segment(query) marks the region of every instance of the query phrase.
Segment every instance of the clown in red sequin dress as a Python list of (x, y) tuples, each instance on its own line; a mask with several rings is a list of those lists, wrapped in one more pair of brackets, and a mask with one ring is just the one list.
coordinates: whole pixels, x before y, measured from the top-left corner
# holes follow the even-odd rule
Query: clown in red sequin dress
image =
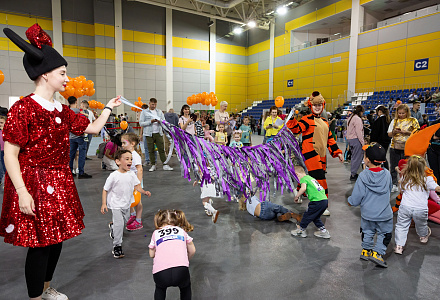
[(21, 173), (26, 187), (35, 202), (35, 217), (21, 212), (19, 208), (19, 199), (15, 189), (7, 173), (6, 175), (3, 204), (0, 222), (0, 236), (4, 236), (4, 242), (19, 246), (30, 247), (43, 247), (56, 244), (79, 235), (84, 227), (83, 219), (84, 214), (69, 165), (69, 132), (78, 135), (82, 135), (89, 124), (88, 118), (80, 114), (76, 114), (67, 106), (55, 100), (54, 104), (33, 93), (16, 102), (9, 111), (3, 133), (5, 141), (20, 146), (20, 151), (18, 157)]

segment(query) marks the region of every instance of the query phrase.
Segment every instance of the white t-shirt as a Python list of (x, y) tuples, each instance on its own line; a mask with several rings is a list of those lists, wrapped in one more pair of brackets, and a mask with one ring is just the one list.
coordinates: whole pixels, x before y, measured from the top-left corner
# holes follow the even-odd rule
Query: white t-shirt
[(402, 197), (401, 205), (407, 206), (412, 208), (423, 209), (428, 209), (428, 200), (430, 191), (435, 189), (438, 185), (430, 175), (429, 177), (425, 177), (425, 181), (428, 189), (428, 191), (426, 191), (417, 186), (412, 187), (412, 189), (405, 187)]
[(142, 160), (141, 156), (136, 152), (138, 151), (133, 151), (132, 154), (132, 164), (130, 168), (130, 170), (137, 174), (137, 170), (136, 166), (141, 165), (142, 165)]
[(92, 111), (88, 110), (87, 109), (88, 113), (88, 118), (91, 124), (95, 119), (95, 117)]
[[(159, 126), (158, 122), (156, 122), (152, 123), (153, 126), (152, 133), (159, 133)], [(157, 117), (158, 116), (156, 110), (150, 110), (150, 114), (151, 113)], [(159, 120), (159, 118), (155, 118), (158, 120)]]
[(107, 197), (107, 207), (110, 209), (125, 209), (129, 208), (132, 203), (134, 203), (134, 198), (133, 193), (134, 187), (140, 183), (135, 173), (131, 171), (126, 172), (122, 174), (118, 169), (110, 174), (106, 181), (104, 186), (104, 190), (108, 192)]

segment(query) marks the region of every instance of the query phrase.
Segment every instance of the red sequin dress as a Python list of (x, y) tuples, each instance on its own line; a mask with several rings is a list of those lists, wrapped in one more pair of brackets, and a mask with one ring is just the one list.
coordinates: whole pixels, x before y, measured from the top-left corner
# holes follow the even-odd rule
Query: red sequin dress
[(80, 114), (76, 114), (67, 106), (56, 101), (54, 105), (37, 95), (32, 94), (16, 102), (10, 110), (3, 132), (4, 140), (21, 147), (18, 158), (22, 175), (26, 188), (34, 200), (36, 217), (24, 214), (20, 211), (18, 196), (8, 175), (6, 173), (3, 203), (0, 222), (0, 236), (4, 236), (4, 242), (19, 246), (30, 247), (42, 247), (58, 243), (79, 235), (84, 227), (83, 219), (84, 214), (69, 165), (69, 131), (78, 136), (83, 134), (89, 123), (88, 118)]

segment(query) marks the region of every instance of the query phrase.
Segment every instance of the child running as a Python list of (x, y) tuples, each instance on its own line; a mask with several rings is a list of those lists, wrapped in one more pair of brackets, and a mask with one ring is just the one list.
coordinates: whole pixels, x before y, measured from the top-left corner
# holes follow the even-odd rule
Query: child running
[(167, 210), (158, 211), (154, 218), (154, 224), (156, 229), (153, 233), (149, 247), (149, 254), (153, 259), (153, 278), (156, 285), (154, 299), (159, 300), (166, 299), (166, 291), (168, 287), (173, 286), (179, 287), (181, 300), (186, 300), (191, 299), (191, 285), (189, 269), (189, 259), (192, 258), (196, 251), (193, 241), (193, 239), (186, 233), (193, 230), (193, 226), (188, 222), (183, 212), (179, 210)]
[(118, 150), (115, 155), (115, 159), (116, 163), (119, 167), (119, 169), (111, 173), (107, 179), (103, 189), (102, 200), (101, 213), (104, 214), (108, 211), (108, 207), (112, 212), (112, 221), (109, 225), (110, 231), (110, 236), (113, 240), (113, 249), (112, 253), (115, 258), (124, 258), (124, 253), (122, 250), (122, 240), (124, 223), (127, 222), (130, 214), (130, 205), (134, 202), (133, 189), (135, 189), (139, 192), (151, 197), (151, 193), (142, 189), (140, 182), (136, 175), (132, 172), (130, 170), (132, 163), (132, 153), (128, 150)]
[[(387, 246), (391, 240), (393, 227), (393, 213), (389, 202), (392, 185), (392, 178), (388, 170), (381, 168), (381, 164), (386, 161), (386, 150), (379, 144), (364, 146), (364, 162), (367, 168), (360, 173), (354, 187), (352, 194), (348, 199), (348, 206), (356, 206), (360, 205), (361, 214), (362, 251), (359, 259), (370, 260), (382, 267), (388, 267), (383, 258), (386, 252)], [(374, 244), (374, 237), (376, 233), (376, 244)]]
[(440, 193), (440, 188), (431, 176), (427, 177), (425, 173), (426, 163), (423, 157), (416, 155), (412, 155), (408, 160), (406, 167), (402, 171), (403, 178), (401, 179), (400, 186), (402, 192), (402, 200), (399, 208), (395, 232), (395, 240), (396, 246), (394, 250), (395, 254), (402, 254), (407, 238), (408, 231), (412, 220), (414, 220), (416, 231), (420, 238), (420, 242), (426, 244), (431, 233), (431, 229), (427, 226), (428, 214), (428, 201), (429, 193), (432, 189)]
[(329, 232), (324, 225), (320, 218), (328, 206), (328, 200), (323, 187), (319, 184), (317, 180), (310, 176), (305, 174), (304, 168), (300, 166), (295, 166), (295, 171), (300, 181), (301, 187), (294, 199), (294, 201), (298, 204), (300, 195), (306, 192), (310, 201), (306, 212), (303, 214), (302, 219), (297, 229), (291, 231), (292, 236), (296, 236), (307, 237), (306, 229), (309, 224), (313, 221), (315, 225), (320, 229), (313, 234), (317, 237), (328, 239), (331, 237)]
[(250, 121), (248, 116), (245, 116), (243, 119), (243, 124), (240, 126), (239, 130), (243, 131), (242, 132), (241, 142), (243, 143), (243, 146), (252, 146), (251, 135), (252, 132), (251, 127), (249, 124)]
[(234, 139), (230, 144), (229, 146), (235, 148), (239, 148), (243, 147), (243, 143), (241, 141), (241, 136), (242, 134), (240, 130), (235, 130), (233, 133), (233, 139)]
[(215, 137), (215, 143), (219, 145), (227, 145), (228, 139), (227, 134), (225, 131), (225, 129), (224, 124), (219, 124), (218, 127), (219, 132), (216, 132)]
[[(121, 136), (122, 148), (131, 152), (132, 154), (132, 162), (130, 170), (136, 175), (141, 184), (142, 189), (143, 187), (143, 171), (141, 154), (141, 150), (138, 146), (140, 141), (138, 136), (134, 133), (126, 133)], [(142, 222), (141, 218), (143, 209), (142, 201), (138, 201), (140, 202), (134, 207), (130, 207), (130, 217), (126, 225), (126, 229), (130, 231), (135, 231), (143, 228)]]

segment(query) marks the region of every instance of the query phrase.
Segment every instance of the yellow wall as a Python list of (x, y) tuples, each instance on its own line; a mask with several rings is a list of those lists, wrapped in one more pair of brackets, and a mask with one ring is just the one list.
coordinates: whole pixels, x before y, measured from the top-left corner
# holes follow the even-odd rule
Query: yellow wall
[[(384, 87), (396, 89), (404, 89), (416, 84), (431, 83), (438, 83), (440, 80), (439, 76), (440, 54), (440, 32), (428, 34), (387, 43), (361, 49), (358, 50), (357, 65), (356, 90), (367, 89), (379, 89)], [(429, 58), (429, 64), (427, 70), (414, 71), (414, 60)]]

